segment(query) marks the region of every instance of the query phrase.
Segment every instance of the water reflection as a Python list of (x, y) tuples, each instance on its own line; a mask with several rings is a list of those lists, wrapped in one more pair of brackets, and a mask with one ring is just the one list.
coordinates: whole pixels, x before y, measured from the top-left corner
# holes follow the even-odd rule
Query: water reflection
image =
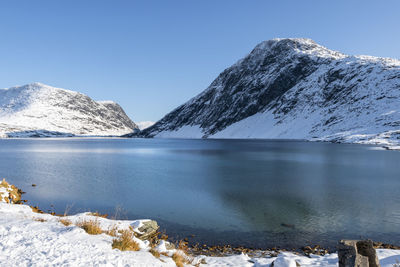
[[(199, 232), (198, 241), (217, 242), (221, 240), (265, 246), (272, 244), (303, 244), (314, 241), (333, 244), (339, 238), (356, 238), (360, 236), (396, 243), (399, 238), (399, 172), (396, 168), (400, 158), (399, 152), (372, 150), (367, 146), (285, 141), (240, 140), (163, 140), (141, 139), (83, 139), (27, 140), (0, 140), (0, 173), (29, 193), (25, 197), (44, 208), (53, 204), (57, 212), (63, 213), (67, 205), (74, 204), (74, 211), (93, 210), (112, 213), (117, 206), (123, 207), (127, 218), (149, 217), (161, 220), (171, 233)], [(38, 184), (35, 188), (30, 187), (32, 183)]]

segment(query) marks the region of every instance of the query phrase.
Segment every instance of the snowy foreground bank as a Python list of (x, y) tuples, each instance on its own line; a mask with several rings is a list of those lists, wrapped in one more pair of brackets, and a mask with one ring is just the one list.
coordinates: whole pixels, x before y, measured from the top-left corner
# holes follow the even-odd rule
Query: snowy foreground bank
[[(338, 258), (336, 252), (323, 256), (312, 255), (308, 257), (286, 252), (279, 253), (277, 257), (258, 257), (252, 258), (245, 254), (222, 257), (213, 257), (201, 255), (193, 257), (178, 249), (171, 243), (154, 237), (153, 233), (157, 232), (158, 227), (155, 221), (147, 220), (114, 220), (101, 217), (99, 214), (85, 213), (69, 216), (58, 216), (41, 213), (38, 209), (25, 205), (12, 203), (22, 203), (21, 197), (22, 191), (4, 180), (0, 184), (0, 266), (179, 266), (265, 266), (284, 267), (309, 266), (338, 266)], [(400, 250), (378, 249), (377, 254), (382, 267), (386, 266), (395, 267), (400, 266)]]
[[(167, 252), (158, 258), (149, 252), (150, 248), (148, 241), (135, 240), (140, 246), (140, 251), (121, 251), (117, 249), (112, 249), (112, 241), (115, 237), (106, 234), (94, 235), (89, 235), (82, 229), (73, 224), (83, 220), (98, 220), (103, 229), (111, 229), (116, 226), (120, 229), (127, 229), (130, 225), (136, 232), (145, 220), (127, 221), (112, 220), (94, 216), (89, 213), (85, 213), (72, 216), (61, 217), (63, 219), (72, 221), (72, 225), (66, 226), (60, 222), (60, 217), (46, 214), (35, 213), (29, 206), (4, 203), (0, 203), (0, 266), (38, 266), (59, 265), (82, 266), (177, 266), (171, 257), (177, 249), (167, 250), (163, 241), (155, 248), (160, 252)], [(337, 266), (337, 253), (321, 256), (311, 256), (310, 258), (284, 252), (279, 254), (277, 258), (251, 258), (244, 254), (240, 255), (223, 257), (213, 257), (199, 256), (190, 259), (193, 263), (185, 265), (210, 266), (269, 266), (274, 261), (274, 267), (285, 266), (296, 266), (296, 262), (303, 266)], [(400, 261), (400, 250), (377, 249), (377, 253), (382, 266), (393, 266)]]

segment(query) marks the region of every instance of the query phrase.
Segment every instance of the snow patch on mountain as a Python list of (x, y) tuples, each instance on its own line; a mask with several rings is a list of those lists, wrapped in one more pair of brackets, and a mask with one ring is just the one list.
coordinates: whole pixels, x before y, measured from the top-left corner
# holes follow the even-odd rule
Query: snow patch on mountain
[(138, 130), (137, 125), (133, 123), (117, 103), (110, 101), (101, 101), (97, 102), (85, 95), (74, 91), (53, 87), (39, 83), (32, 83), (32, 84), (4, 89), (0, 89), (0, 137), (33, 137), (56, 136), (71, 136), (75, 135), (84, 136), (117, 136)]
[(156, 122), (150, 121), (140, 121), (142, 122), (138, 122), (136, 123), (140, 130), (143, 130), (153, 125)]

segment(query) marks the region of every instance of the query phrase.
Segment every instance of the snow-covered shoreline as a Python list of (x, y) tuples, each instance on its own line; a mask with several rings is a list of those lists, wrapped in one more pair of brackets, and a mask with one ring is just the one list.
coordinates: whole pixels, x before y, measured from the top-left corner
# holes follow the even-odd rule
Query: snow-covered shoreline
[[(212, 257), (203, 255), (197, 256), (186, 255), (183, 251), (175, 248), (167, 241), (159, 240), (156, 246), (148, 241), (133, 236), (133, 240), (139, 245), (139, 251), (121, 251), (117, 249), (112, 249), (113, 240), (118, 237), (106, 233), (112, 229), (121, 231), (129, 229), (139, 235), (143, 233), (142, 225), (151, 220), (144, 219), (138, 220), (113, 220), (97, 216), (92, 213), (82, 213), (74, 215), (61, 217), (53, 215), (34, 212), (32, 208), (27, 205), (8, 203), (14, 201), (9, 193), (16, 188), (3, 182), (0, 192), (0, 266), (91, 266), (177, 266), (172, 256), (179, 253), (188, 261), (182, 266), (270, 266), (274, 261), (274, 267), (293, 266), (297, 263), (301, 266), (338, 266), (338, 257), (336, 252), (322, 256), (316, 255), (304, 256), (289, 252), (281, 252), (275, 257), (271, 256), (255, 257), (244, 254), (219, 257)], [(382, 249), (377, 249), (377, 254), (382, 267), (393, 267), (400, 259), (400, 250)], [(96, 235), (87, 234), (78, 224), (84, 221), (95, 221), (104, 232)], [(154, 249), (159, 253), (158, 258), (154, 253)], [(68, 220), (68, 224), (62, 223)]]
[[(113, 237), (104, 233), (99, 235), (89, 235), (83, 229), (73, 224), (83, 220), (98, 220), (104, 229), (112, 228), (117, 224), (119, 229), (125, 229), (132, 225), (135, 232), (145, 220), (124, 221), (107, 219), (91, 215), (90, 213), (83, 213), (71, 216), (61, 217), (72, 222), (71, 226), (66, 226), (61, 223), (59, 217), (48, 214), (41, 214), (33, 212), (30, 206), (4, 203), (0, 203), (0, 265), (19, 266), (46, 266), (50, 265), (89, 266), (176, 266), (171, 257), (161, 254), (158, 259), (149, 252), (150, 248), (148, 241), (135, 240), (140, 244), (140, 251), (120, 251), (111, 247)], [(337, 253), (328, 254), (323, 256), (313, 255), (308, 257), (288, 252), (280, 252), (277, 257), (257, 257), (253, 258), (245, 254), (220, 257), (198, 256), (191, 259), (193, 264), (186, 264), (185, 266), (222, 266), (269, 266), (273, 261), (275, 267), (284, 266), (296, 266), (296, 262), (303, 266), (338, 266)], [(382, 249), (376, 249), (382, 267), (393, 267), (400, 259), (400, 250)], [(169, 256), (175, 253), (177, 249), (167, 250), (163, 241), (155, 248), (160, 252), (167, 252)]]

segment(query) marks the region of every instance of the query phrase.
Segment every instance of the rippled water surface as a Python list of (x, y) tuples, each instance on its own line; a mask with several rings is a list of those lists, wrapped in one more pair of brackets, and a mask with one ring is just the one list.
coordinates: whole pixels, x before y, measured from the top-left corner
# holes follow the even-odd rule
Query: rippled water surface
[[(0, 143), (0, 175), (27, 192), (24, 196), (31, 204), (63, 214), (66, 208), (72, 212), (91, 210), (103, 212), (123, 218), (154, 218), (174, 238), (190, 237), (191, 242), (214, 244), (230, 243), (258, 247), (287, 246), (299, 246), (318, 243), (332, 247), (340, 238), (370, 238), (400, 245), (400, 152), (380, 150), (370, 146), (290, 141), (250, 140), (184, 140), (162, 139), (2, 139)], [(31, 187), (32, 182), (38, 187)]]

